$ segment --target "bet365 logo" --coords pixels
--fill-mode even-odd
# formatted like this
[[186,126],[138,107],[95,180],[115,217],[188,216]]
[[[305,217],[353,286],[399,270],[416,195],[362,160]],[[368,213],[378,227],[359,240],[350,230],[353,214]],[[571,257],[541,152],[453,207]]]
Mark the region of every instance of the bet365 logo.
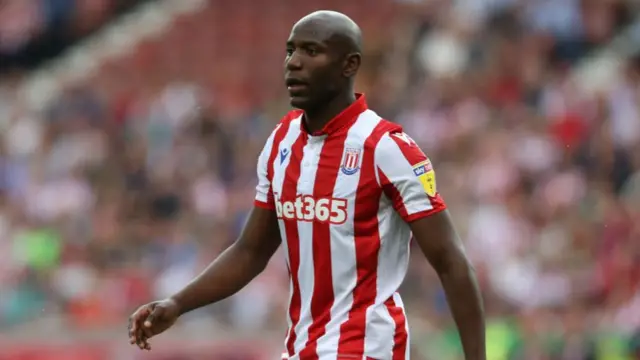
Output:
[[278,219],[283,219],[312,222],[312,221],[323,222],[328,222],[332,224],[341,224],[345,222],[347,218],[347,199],[322,198],[316,199],[308,195],[296,197],[295,201],[282,201],[277,195],[275,198],[275,206]]

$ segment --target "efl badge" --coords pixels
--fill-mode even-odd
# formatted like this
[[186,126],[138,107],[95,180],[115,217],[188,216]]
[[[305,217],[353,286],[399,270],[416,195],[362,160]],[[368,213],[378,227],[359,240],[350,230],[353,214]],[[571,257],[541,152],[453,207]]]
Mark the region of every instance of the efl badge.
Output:
[[346,175],[353,175],[359,170],[360,166],[361,153],[361,149],[350,148],[346,148],[345,151],[341,167],[341,171]]
[[425,191],[430,197],[434,197],[437,193],[436,186],[435,172],[434,171],[431,163],[428,159],[413,166],[414,174],[418,177]]

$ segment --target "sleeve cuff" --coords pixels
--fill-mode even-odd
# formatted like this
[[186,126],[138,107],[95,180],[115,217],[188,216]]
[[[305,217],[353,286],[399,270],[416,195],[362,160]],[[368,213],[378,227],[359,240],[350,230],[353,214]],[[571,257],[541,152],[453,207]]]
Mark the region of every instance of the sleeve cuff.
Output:
[[418,212],[404,216],[403,219],[405,222],[410,223],[419,219],[434,215],[435,214],[445,210],[446,209],[447,209],[446,203],[431,209]]
[[272,204],[255,199],[254,202],[254,206],[270,210],[275,210],[275,206]]

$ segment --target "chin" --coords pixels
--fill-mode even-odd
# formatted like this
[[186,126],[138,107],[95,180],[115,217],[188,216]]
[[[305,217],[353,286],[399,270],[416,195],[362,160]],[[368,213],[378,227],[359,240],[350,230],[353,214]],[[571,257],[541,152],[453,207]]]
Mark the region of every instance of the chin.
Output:
[[307,97],[295,96],[291,96],[290,99],[290,105],[295,108],[302,110],[306,110],[310,107],[311,103]]

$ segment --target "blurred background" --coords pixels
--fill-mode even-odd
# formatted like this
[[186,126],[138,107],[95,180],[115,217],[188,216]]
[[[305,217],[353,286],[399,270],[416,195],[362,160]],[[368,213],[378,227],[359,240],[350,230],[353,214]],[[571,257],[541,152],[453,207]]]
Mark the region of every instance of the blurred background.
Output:
[[[478,272],[486,303],[489,360],[640,360],[640,2],[631,0],[152,0],[0,0],[0,252],[0,360],[262,360],[279,358],[286,326],[288,279],[282,256],[278,254],[264,274],[231,299],[188,315],[173,329],[154,340],[154,351],[145,354],[127,345],[127,316],[140,305],[178,290],[236,238],[254,199],[256,157],[271,130],[288,108],[282,72],[286,38],[295,20],[316,9],[344,11],[363,27],[366,58],[357,84],[376,112],[403,125],[435,163],[439,185]],[[439,281],[417,248],[402,290],[412,326],[413,360],[462,360],[458,339]]]

